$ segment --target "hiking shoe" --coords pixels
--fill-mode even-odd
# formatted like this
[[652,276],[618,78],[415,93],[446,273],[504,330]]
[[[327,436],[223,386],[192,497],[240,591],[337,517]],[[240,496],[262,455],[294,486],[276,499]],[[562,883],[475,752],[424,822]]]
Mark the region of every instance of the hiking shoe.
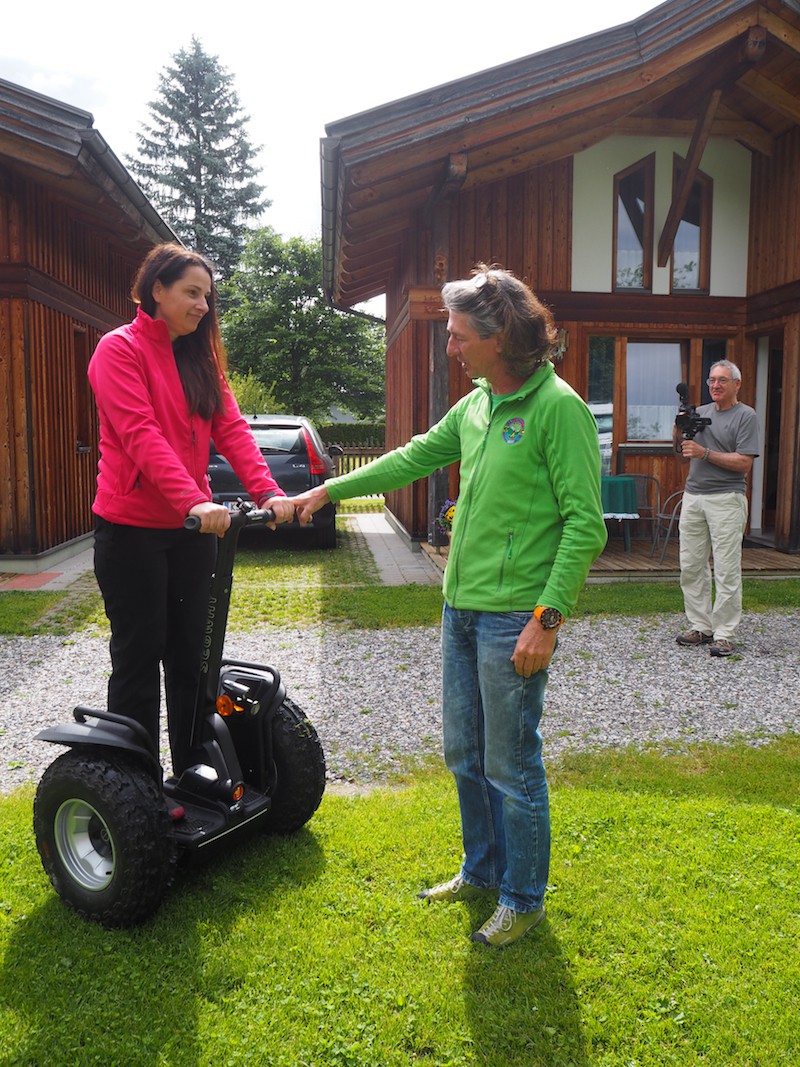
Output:
[[735,649],[733,644],[726,639],[716,639],[711,643],[709,651],[711,656],[718,657],[726,657],[731,655]]
[[492,890],[474,886],[464,881],[460,873],[450,881],[436,885],[428,889],[423,890],[418,894],[418,898],[434,902],[453,902],[477,899],[491,893]]
[[471,941],[497,947],[504,947],[518,940],[528,931],[538,926],[545,916],[545,910],[543,906],[535,912],[518,912],[504,905],[499,905],[494,913],[480,929],[471,935]]
[[677,644],[687,647],[708,644],[712,643],[712,636],[694,629],[679,635],[676,639]]

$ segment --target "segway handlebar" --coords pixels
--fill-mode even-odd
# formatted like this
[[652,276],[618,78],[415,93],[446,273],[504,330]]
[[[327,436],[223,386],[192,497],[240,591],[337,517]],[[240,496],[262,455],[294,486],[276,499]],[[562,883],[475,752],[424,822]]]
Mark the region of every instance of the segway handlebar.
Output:
[[[238,516],[240,525],[262,525],[275,521],[276,516],[274,510],[270,508],[264,509],[259,509],[252,505],[241,507],[231,513],[232,522]],[[202,524],[200,517],[193,515],[188,515],[184,521],[184,529],[191,531],[199,531]]]

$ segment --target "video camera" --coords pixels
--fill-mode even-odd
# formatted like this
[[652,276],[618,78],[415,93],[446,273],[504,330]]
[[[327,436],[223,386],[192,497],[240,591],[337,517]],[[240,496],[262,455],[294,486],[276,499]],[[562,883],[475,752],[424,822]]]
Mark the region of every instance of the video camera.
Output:
[[697,433],[707,426],[711,425],[712,419],[698,415],[695,406],[689,403],[688,386],[682,382],[675,387],[680,400],[679,409],[675,419],[675,425],[685,440],[693,440]]

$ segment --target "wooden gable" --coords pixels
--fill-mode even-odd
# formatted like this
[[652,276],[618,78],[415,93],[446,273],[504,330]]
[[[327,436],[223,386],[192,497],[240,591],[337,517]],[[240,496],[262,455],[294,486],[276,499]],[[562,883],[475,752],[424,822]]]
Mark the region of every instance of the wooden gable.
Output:
[[[800,550],[798,420],[800,350],[796,349],[800,308],[800,221],[797,208],[800,138],[800,2],[792,0],[671,0],[628,24],[510,63],[328,125],[321,143],[324,281],[330,300],[345,307],[385,293],[387,313],[387,435],[392,446],[424,428],[470,384],[447,365],[438,292],[445,279],[465,276],[477,260],[498,261],[526,279],[553,309],[570,351],[559,371],[587,397],[589,339],[596,334],[613,334],[623,355],[627,335],[682,339],[694,395],[701,389],[703,337],[714,336],[741,365],[745,375],[744,401],[754,403],[758,353],[772,337],[784,357],[782,441],[775,542],[778,547]],[[573,285],[573,250],[586,235],[575,231],[573,173],[578,161],[614,138],[681,142],[682,170],[654,236],[654,259],[660,268],[669,261],[682,209],[712,143],[736,144],[746,160],[750,197],[744,242],[746,291],[713,295],[615,291],[611,283],[588,290]],[[389,505],[412,536],[422,538],[430,531],[435,499],[458,489],[452,473],[448,483],[410,488],[392,496]],[[676,462],[658,457],[640,461],[672,489],[683,475]],[[616,416],[615,443],[624,439],[624,414]],[[615,411],[624,409],[624,382],[615,397]]]
[[349,306],[388,291],[401,271],[407,233],[418,226],[419,214],[444,193],[451,196],[454,160],[462,193],[568,158],[613,134],[693,137],[697,155],[709,136],[732,138],[769,159],[778,140],[800,121],[800,6],[794,0],[760,3],[749,0],[674,0],[630,23],[328,125],[321,146],[325,282],[333,301]]
[[96,416],[86,374],[88,360],[100,335],[132,317],[131,284],[140,260],[156,242],[176,239],[101,136],[87,113],[0,80],[0,414],[0,568],[36,570],[39,557],[79,541],[93,530],[91,507],[98,454]]

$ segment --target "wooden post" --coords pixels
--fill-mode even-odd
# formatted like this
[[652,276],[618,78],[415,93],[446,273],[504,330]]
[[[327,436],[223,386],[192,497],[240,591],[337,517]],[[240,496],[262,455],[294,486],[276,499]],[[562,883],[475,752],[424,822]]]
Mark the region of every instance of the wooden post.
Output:
[[[426,213],[431,233],[432,271],[434,284],[440,288],[449,278],[449,247],[451,206],[466,177],[467,161],[463,153],[449,156],[440,180],[434,190],[428,203]],[[437,320],[429,325],[429,369],[428,410],[429,426],[441,419],[450,406],[449,359],[446,352],[448,339],[446,323]],[[447,468],[439,468],[428,477],[428,543],[438,547],[447,543],[446,535],[436,526],[436,520],[444,502],[448,498],[449,474]]]

